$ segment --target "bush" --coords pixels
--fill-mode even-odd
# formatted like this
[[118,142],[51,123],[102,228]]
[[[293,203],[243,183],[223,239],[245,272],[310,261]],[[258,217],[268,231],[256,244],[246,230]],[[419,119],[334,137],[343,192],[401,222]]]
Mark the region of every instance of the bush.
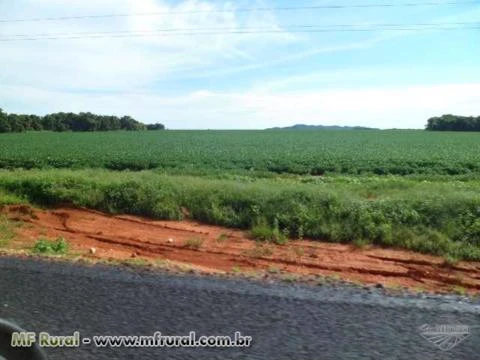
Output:
[[284,230],[285,231],[280,231],[278,226],[278,222],[275,218],[274,226],[272,228],[264,222],[260,222],[259,224],[254,226],[251,230],[250,233],[253,238],[257,240],[271,242],[282,245],[287,243],[288,239],[288,231]]
[[62,236],[53,241],[46,239],[41,239],[37,240],[33,248],[33,252],[39,254],[66,254],[68,251],[68,243]]
[[203,244],[204,240],[200,238],[194,237],[196,238],[191,238],[187,240],[186,241],[184,246],[187,248],[196,250],[200,249]]

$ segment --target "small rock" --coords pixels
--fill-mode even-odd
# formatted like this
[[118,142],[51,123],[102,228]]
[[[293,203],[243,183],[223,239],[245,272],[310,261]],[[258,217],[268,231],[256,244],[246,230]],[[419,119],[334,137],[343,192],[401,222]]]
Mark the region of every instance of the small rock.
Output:
[[374,286],[379,289],[383,289],[384,287],[384,285],[380,283],[378,283]]
[[89,249],[90,254],[94,255],[96,252],[96,248],[92,247]]
[[136,258],[137,257],[137,253],[135,252],[134,251],[131,255],[132,258]]
[[167,242],[169,243],[173,243],[175,241],[171,238],[168,238]]

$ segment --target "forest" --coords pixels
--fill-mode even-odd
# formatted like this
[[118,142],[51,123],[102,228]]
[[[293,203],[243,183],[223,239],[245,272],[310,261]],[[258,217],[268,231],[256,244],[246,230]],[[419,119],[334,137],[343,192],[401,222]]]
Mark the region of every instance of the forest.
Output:
[[99,115],[88,112],[82,112],[78,114],[68,112],[61,112],[49,114],[44,116],[7,113],[0,109],[0,133],[35,131],[41,131],[43,130],[61,132],[67,131],[80,132],[126,130],[130,131],[141,130],[161,130],[166,129],[164,125],[159,123],[151,124],[145,124],[136,120],[129,116],[118,117],[118,116]]
[[443,115],[440,117],[433,117],[429,119],[426,126],[426,130],[439,131],[480,131],[480,116],[476,117],[472,116],[460,116],[448,114],[449,115]]

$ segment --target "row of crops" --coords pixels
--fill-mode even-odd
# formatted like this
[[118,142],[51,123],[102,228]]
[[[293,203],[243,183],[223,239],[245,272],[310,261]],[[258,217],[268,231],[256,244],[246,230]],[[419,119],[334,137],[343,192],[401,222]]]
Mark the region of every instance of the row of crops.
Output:
[[222,170],[321,175],[328,174],[375,174],[379,175],[440,174],[450,175],[476,173],[480,170],[480,133],[435,133],[418,130],[393,131],[171,131],[148,133],[117,132],[103,133],[57,133],[47,132],[0,135],[0,168],[103,168],[115,170],[140,170],[158,168],[185,172]]

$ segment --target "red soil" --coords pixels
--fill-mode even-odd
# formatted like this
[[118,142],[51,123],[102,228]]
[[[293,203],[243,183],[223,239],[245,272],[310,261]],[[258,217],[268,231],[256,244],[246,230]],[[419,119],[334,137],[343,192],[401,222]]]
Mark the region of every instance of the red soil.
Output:
[[331,275],[349,281],[426,290],[440,292],[452,291],[453,287],[461,287],[472,294],[480,291],[480,263],[461,262],[452,266],[445,266],[443,258],[403,251],[373,247],[358,249],[350,245],[334,244],[308,240],[291,241],[286,245],[262,244],[249,240],[244,232],[215,226],[204,225],[190,221],[157,221],[131,216],[111,216],[93,210],[64,208],[53,210],[40,210],[21,205],[5,207],[2,211],[11,219],[24,221],[26,225],[16,228],[17,235],[11,247],[18,249],[32,246],[39,237],[54,238],[61,236],[68,240],[72,251],[89,258],[122,260],[134,257],[147,260],[165,259],[190,265],[205,272],[237,272],[266,271],[298,276]]

